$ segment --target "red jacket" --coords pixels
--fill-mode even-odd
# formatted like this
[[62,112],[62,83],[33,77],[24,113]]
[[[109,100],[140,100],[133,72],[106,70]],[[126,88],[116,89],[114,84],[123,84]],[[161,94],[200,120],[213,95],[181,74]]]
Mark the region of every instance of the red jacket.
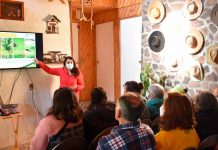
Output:
[[69,87],[69,88],[74,85],[77,85],[77,88],[73,90],[75,94],[77,97],[78,99],[79,97],[79,91],[83,89],[84,87],[84,83],[83,76],[80,70],[79,69],[79,74],[78,76],[70,75],[68,73],[67,69],[65,67],[57,68],[51,68],[47,66],[47,65],[40,61],[39,64],[40,67],[46,72],[53,75],[56,75],[60,77],[60,87]]

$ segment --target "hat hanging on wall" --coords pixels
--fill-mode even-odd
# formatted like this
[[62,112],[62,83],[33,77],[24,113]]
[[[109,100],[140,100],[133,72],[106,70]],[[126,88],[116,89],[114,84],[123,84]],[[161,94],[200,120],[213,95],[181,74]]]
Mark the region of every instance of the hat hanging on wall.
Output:
[[191,67],[189,71],[191,78],[196,79],[194,80],[199,80],[199,81],[203,80],[204,76],[204,73],[203,68],[200,62],[198,61],[194,62],[194,63]]
[[169,60],[170,62],[169,70],[172,72],[176,72],[180,70],[182,67],[182,58],[180,57],[176,58],[172,58]]
[[218,4],[216,4],[212,9],[210,16],[212,22],[216,25],[218,25]]
[[186,51],[187,49],[189,54],[194,54],[198,53],[201,49],[204,43],[204,38],[201,32],[196,29],[189,29],[189,31],[186,36],[185,39]]
[[149,40],[149,47],[150,47],[152,51],[157,52],[159,52],[164,48],[165,42],[164,36],[162,32],[158,31],[155,31],[150,35]]
[[218,66],[218,44],[213,44],[215,45],[210,46],[207,50],[206,56],[207,60],[208,63],[213,65]]
[[150,4],[147,9],[147,15],[150,22],[155,24],[160,22],[164,19],[165,15],[165,8],[163,4],[160,0],[153,0]]
[[182,10],[184,15],[186,18],[191,20],[195,19],[201,15],[203,8],[203,4],[201,0],[185,0],[185,3]]

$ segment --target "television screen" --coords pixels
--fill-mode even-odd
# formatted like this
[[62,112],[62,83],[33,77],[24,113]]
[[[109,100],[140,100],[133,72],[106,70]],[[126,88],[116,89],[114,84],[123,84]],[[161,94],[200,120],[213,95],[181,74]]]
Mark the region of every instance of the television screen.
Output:
[[38,66],[34,63],[34,59],[37,58],[42,61],[43,55],[43,40],[42,33],[13,32],[0,31],[0,69],[20,68],[34,68]]

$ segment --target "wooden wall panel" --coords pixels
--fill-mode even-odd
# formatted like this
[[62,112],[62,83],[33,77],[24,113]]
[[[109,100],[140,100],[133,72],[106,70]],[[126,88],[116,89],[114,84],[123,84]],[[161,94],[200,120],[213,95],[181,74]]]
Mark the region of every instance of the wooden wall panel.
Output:
[[90,26],[90,22],[80,22],[79,25],[79,65],[82,73],[83,73],[85,84],[85,88],[81,91],[80,96],[80,100],[90,100],[90,95],[91,91],[96,85],[96,62],[95,43],[95,30],[94,28],[92,32]]
[[[116,0],[92,0],[93,4],[94,7],[98,6],[109,7],[116,7],[117,3]],[[75,5],[80,5],[81,4],[81,0],[71,0],[71,3]]]
[[106,23],[104,22],[114,21],[117,17],[117,9],[113,9],[113,10],[106,11],[102,13],[98,13],[94,15],[93,19],[95,24]]
[[93,6],[103,6],[106,7],[104,6],[109,7],[116,7],[117,3],[116,0],[93,0]]
[[117,8],[129,7],[129,6],[137,4],[141,4],[142,2],[142,0],[117,0]]
[[[114,27],[113,25],[114,31],[114,94],[115,102],[121,95],[121,66],[120,68],[121,64],[121,60],[120,57],[121,59],[120,52],[120,20],[119,20],[117,16],[116,18],[114,21]],[[116,17],[117,15],[118,17],[118,11],[117,13]]]
[[130,18],[138,16],[142,15],[141,14],[141,8],[142,4],[140,3],[138,4],[137,4],[126,7],[119,8],[118,11],[119,19],[123,19]]

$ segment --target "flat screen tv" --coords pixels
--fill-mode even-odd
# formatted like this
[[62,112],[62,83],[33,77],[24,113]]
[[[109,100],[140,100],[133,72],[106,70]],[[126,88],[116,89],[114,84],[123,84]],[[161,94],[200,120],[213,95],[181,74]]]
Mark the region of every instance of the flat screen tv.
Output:
[[34,63],[34,59],[37,58],[42,61],[43,55],[43,37],[42,33],[19,32],[5,31],[0,31],[0,69],[11,69],[18,68],[16,69],[25,68],[35,68],[38,66]]

